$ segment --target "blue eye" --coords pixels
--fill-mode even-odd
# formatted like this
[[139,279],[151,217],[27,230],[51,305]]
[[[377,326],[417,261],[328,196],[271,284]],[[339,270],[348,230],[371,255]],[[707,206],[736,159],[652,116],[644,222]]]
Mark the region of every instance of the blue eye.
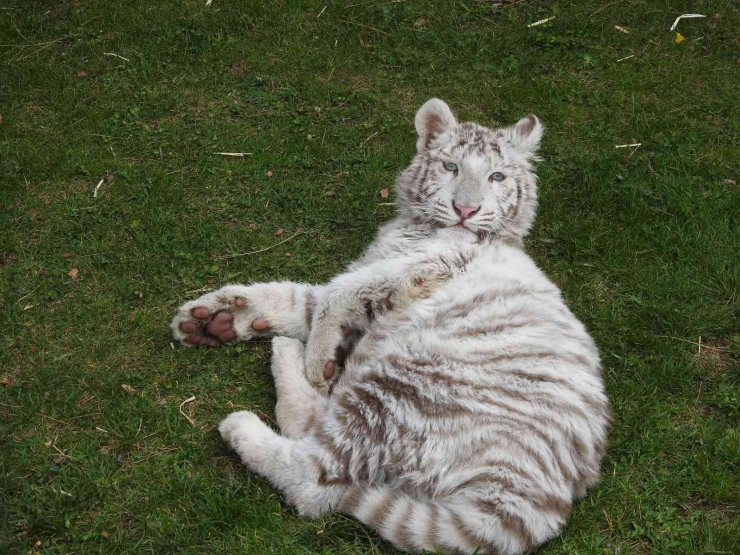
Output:
[[505,179],[505,175],[500,172],[494,172],[489,178],[490,181],[501,181]]
[[457,172],[458,168],[457,165],[451,162],[448,162],[444,164],[445,169],[452,172]]

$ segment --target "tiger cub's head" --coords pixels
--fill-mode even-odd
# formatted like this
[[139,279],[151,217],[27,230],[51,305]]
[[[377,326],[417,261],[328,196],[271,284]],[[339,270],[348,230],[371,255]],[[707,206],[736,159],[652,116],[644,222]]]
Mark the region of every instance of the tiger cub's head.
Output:
[[521,238],[527,234],[533,223],[537,204],[537,187],[532,165],[544,128],[535,116],[529,115],[510,127],[489,128],[471,122],[459,123],[446,103],[438,99],[430,99],[416,113],[415,124],[418,133],[417,152],[411,165],[399,177],[396,184],[401,211],[418,223],[438,227],[460,227],[476,234],[482,239],[493,237]]

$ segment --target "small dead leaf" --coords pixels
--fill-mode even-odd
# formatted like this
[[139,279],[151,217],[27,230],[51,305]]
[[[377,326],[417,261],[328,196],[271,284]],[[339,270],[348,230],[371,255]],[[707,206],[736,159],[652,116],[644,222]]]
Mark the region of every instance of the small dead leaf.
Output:
[[76,268],[73,268],[66,274],[74,280],[76,280],[78,276],[79,272],[80,271]]
[[630,34],[630,32],[627,28],[617,25],[615,25],[615,29],[625,34]]
[[70,252],[66,252],[62,254],[63,258],[68,259],[66,258],[71,258],[73,255],[74,254]]
[[104,178],[105,183],[109,183],[114,180],[114,176],[112,173],[108,173]]
[[331,197],[332,198],[336,197],[336,192],[330,190],[325,193],[327,197]]
[[379,193],[382,198],[388,198],[389,194],[389,190],[387,189],[381,189]]
[[108,539],[109,535],[109,532],[107,530],[103,530],[101,533],[101,537],[104,539]]
[[77,76],[82,78],[87,77],[87,73],[85,71],[81,70],[77,72]]
[[30,347],[30,349],[31,353],[35,353],[37,350],[37,346],[35,344],[31,344]]
[[0,386],[6,387],[10,386],[12,382],[11,381],[9,378],[5,377],[1,379],[0,380]]
[[45,269],[41,269],[39,272],[40,275],[48,275],[48,270]]
[[3,117],[1,113],[0,115],[0,124],[2,123],[3,119]]
[[713,18],[716,20],[720,20],[721,19],[721,15],[720,13],[716,13]]
[[34,307],[34,305],[30,304],[28,305],[26,305],[23,310],[25,311],[30,309]]
[[731,179],[725,179],[724,182],[725,184],[732,185],[736,185],[737,183],[735,180]]
[[273,177],[274,173],[272,171],[268,171],[266,175],[267,175],[268,179],[269,178]]
[[288,257],[292,257],[292,254],[288,252],[289,253],[285,253],[285,256]]
[[418,18],[413,24],[414,27],[418,29],[429,23],[429,20],[422,18]]
[[677,32],[676,33],[675,42],[678,44],[682,43],[685,39],[685,37],[681,34]]
[[136,392],[135,391],[135,389],[131,386],[127,384],[121,384],[121,388],[130,393]]
[[284,230],[281,228],[280,228],[273,234],[276,236],[280,236],[284,234]]

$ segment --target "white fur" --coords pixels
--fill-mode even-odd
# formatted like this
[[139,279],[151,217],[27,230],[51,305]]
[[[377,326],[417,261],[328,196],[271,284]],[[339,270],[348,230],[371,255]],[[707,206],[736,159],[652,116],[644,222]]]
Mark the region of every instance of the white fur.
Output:
[[[418,152],[411,167],[398,177],[400,215],[379,230],[377,238],[360,259],[324,287],[281,283],[227,287],[184,305],[172,325],[176,339],[185,339],[178,325],[190,319],[194,307],[232,311],[238,341],[253,338],[252,320],[259,317],[271,322],[274,338],[272,367],[278,399],[276,413],[282,436],[272,431],[250,412],[233,413],[218,428],[246,465],[269,479],[303,515],[316,515],[340,509],[377,528],[382,536],[402,549],[418,552],[437,549],[445,553],[522,553],[555,535],[565,522],[570,503],[596,481],[606,438],[608,407],[601,378],[598,352],[587,332],[563,302],[559,289],[542,273],[520,246],[534,219],[537,190],[531,164],[542,134],[542,125],[532,116],[499,131],[459,123],[444,102],[433,98],[417,113]],[[322,372],[342,340],[343,326],[364,331],[342,374],[327,381]],[[480,212],[460,228],[451,202],[480,202]],[[460,170],[448,174],[441,163],[452,157]],[[493,170],[507,172],[503,182],[490,179]],[[237,297],[249,299],[242,311],[234,305]]]

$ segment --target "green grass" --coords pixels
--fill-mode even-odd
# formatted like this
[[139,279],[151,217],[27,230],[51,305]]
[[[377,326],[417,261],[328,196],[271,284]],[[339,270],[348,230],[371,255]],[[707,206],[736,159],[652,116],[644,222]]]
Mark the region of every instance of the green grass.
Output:
[[[0,505],[0,553],[185,553],[365,554],[393,552],[373,531],[339,515],[312,522],[299,517],[265,481],[250,474],[229,455],[213,428],[231,410],[249,408],[272,420],[274,399],[265,344],[210,350],[172,349],[167,327],[176,305],[222,283],[281,279],[325,281],[358,255],[393,211],[378,194],[409,161],[414,149],[413,112],[429,96],[445,98],[463,119],[505,125],[532,111],[546,124],[541,175],[541,211],[527,247],[593,334],[601,349],[615,419],[603,480],[576,509],[565,532],[539,553],[738,553],[740,549],[740,257],[740,118],[739,5],[731,0],[521,1],[498,11],[484,1],[300,1],[251,2],[232,0],[197,1],[5,0],[0,8],[0,295],[4,301],[0,349]],[[681,22],[682,44],[668,29],[676,16],[687,11],[711,16]],[[303,234],[264,253],[225,260],[218,257],[265,248],[301,230]],[[219,151],[252,152],[245,160],[215,156]],[[115,178],[92,197],[94,186],[109,172]],[[550,23],[529,29],[526,24],[555,15]],[[615,149],[614,145],[638,142],[640,149]]]

